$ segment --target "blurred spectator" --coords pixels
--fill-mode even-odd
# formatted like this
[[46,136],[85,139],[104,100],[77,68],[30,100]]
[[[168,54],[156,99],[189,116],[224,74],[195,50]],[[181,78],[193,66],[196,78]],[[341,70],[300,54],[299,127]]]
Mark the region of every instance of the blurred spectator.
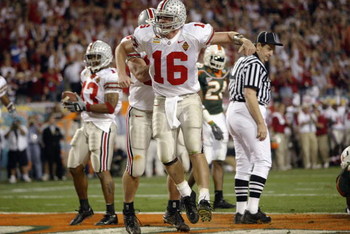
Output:
[[276,149],[275,150],[275,158],[274,163],[278,170],[286,170],[291,168],[290,164],[289,166],[287,143],[287,138],[285,132],[285,130],[288,124],[285,115],[286,108],[284,104],[282,103],[277,103],[276,106],[276,111],[273,112],[272,117],[271,129],[272,131],[272,139],[274,139],[278,145]]
[[344,148],[345,138],[345,109],[343,109],[339,108],[336,100],[330,100],[331,104],[330,107],[326,113],[326,117],[330,120],[330,140],[331,154],[334,162],[336,160],[339,161],[341,152],[345,147]]
[[300,139],[301,151],[302,149],[303,164],[304,168],[310,168],[315,169],[318,167],[317,162],[317,153],[318,145],[317,147],[316,128],[316,124],[317,120],[315,114],[312,112],[310,104],[303,104],[300,111],[298,115],[298,119]]
[[43,157],[45,166],[44,167],[44,173],[49,175],[50,180],[64,179],[64,169],[61,156],[61,140],[63,139],[63,135],[60,129],[57,125],[57,121],[54,115],[50,115],[48,121],[48,125],[43,131]]
[[316,125],[317,129],[316,132],[318,148],[318,160],[322,162],[323,168],[327,168],[329,167],[330,149],[329,145],[328,128],[328,120],[322,112],[317,108],[314,109],[314,110],[317,117],[317,121]]
[[10,171],[10,175],[9,182],[12,183],[16,183],[18,178],[17,177],[17,166],[21,167],[20,168],[22,179],[26,182],[31,182],[28,172],[29,171],[28,164],[27,148],[28,146],[28,131],[26,127],[22,124],[20,120],[15,119],[12,124],[9,130],[5,135],[6,140],[7,138],[9,148],[8,159],[8,170]]
[[39,116],[37,115],[33,115],[28,118],[28,144],[29,142],[28,149],[28,157],[32,164],[32,178],[34,178],[38,180],[42,180],[43,173],[41,154],[41,147],[40,143],[41,139],[41,133],[39,123]]

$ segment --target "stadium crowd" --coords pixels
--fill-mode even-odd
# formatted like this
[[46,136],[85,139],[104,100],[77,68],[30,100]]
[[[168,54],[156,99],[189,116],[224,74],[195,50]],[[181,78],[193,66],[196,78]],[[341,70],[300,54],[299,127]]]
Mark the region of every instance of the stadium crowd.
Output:
[[[267,0],[233,1],[228,0],[183,0],[188,10],[188,21],[195,21],[209,23],[219,31],[234,30],[243,34],[253,41],[259,31],[275,31],[285,46],[276,49],[277,55],[270,61],[269,68],[273,86],[273,98],[276,105],[283,103],[288,108],[283,118],[289,119],[289,127],[298,119],[298,109],[302,105],[325,110],[322,114],[330,121],[330,130],[347,129],[340,143],[337,138],[332,145],[335,157],[342,146],[350,144],[349,140],[345,136],[349,136],[350,122],[348,103],[350,82],[350,1],[310,0],[287,1]],[[99,39],[108,42],[112,48],[116,47],[122,38],[132,33],[137,24],[137,16],[143,9],[157,6],[158,0],[79,0],[75,1],[65,0],[34,0],[18,1],[2,0],[0,6],[0,74],[6,78],[9,86],[8,96],[17,104],[32,102],[59,102],[63,90],[80,91],[80,73],[83,68],[84,49],[91,41]],[[228,58],[227,67],[231,67],[239,56],[233,46],[225,48]],[[292,146],[298,156],[297,138],[289,128],[287,148]],[[278,169],[287,169],[299,164],[289,157],[287,163]],[[304,163],[304,167],[313,167],[310,163]],[[273,122],[273,114],[271,114],[271,126]],[[327,162],[323,162],[323,166],[328,167]],[[276,109],[272,105],[271,113]]]

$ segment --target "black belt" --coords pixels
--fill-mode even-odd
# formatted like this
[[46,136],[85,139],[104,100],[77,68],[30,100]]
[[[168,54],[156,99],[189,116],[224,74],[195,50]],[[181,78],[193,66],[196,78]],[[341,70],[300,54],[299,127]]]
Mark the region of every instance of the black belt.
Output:
[[[240,102],[244,103],[247,101],[243,100],[234,100],[234,102]],[[263,103],[258,101],[258,104],[261,105],[265,106],[265,104]]]

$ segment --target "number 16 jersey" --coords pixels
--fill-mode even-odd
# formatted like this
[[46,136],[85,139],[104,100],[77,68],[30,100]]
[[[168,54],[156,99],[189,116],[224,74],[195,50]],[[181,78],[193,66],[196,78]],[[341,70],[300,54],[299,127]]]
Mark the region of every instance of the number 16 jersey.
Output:
[[209,45],[214,33],[212,26],[208,24],[196,23],[190,23],[184,25],[172,39],[162,38],[156,36],[151,25],[142,25],[136,28],[133,37],[134,48],[139,52],[145,51],[150,61],[150,75],[152,79],[152,84],[155,94],[159,96],[172,97],[198,92],[200,88],[198,80],[198,71],[196,65],[200,51]]

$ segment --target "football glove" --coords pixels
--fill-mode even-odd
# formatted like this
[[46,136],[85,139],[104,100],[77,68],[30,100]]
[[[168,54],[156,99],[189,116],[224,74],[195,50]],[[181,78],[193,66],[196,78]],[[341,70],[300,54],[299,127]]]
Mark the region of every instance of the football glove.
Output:
[[222,140],[223,140],[224,136],[223,138],[223,133],[219,126],[217,125],[213,122],[211,123],[210,124],[212,131],[213,134],[215,139],[219,141]]
[[82,99],[80,96],[76,95],[77,97],[77,101],[67,101],[63,103],[63,107],[67,109],[72,112],[79,112],[86,111],[86,104]]

